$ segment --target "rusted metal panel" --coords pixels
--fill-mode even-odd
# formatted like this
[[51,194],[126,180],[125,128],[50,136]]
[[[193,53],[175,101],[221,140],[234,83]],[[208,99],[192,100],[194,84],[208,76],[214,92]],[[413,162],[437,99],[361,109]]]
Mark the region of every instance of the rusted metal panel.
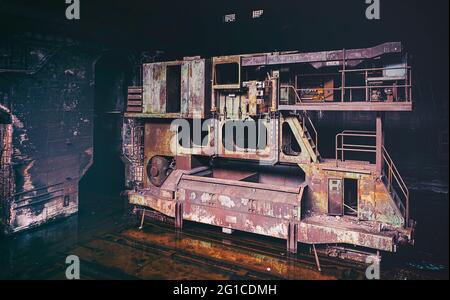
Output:
[[17,232],[41,225],[58,217],[58,218],[70,216],[78,211],[78,187],[75,185],[56,185],[47,188],[28,192],[20,194],[15,196],[14,204],[11,208],[10,213],[10,227],[12,232]]
[[192,76],[191,63],[189,62],[184,62],[181,67],[181,115],[185,117],[189,116],[189,111],[191,103],[190,98],[190,77]]
[[365,231],[358,228],[345,227],[345,223],[332,223],[329,219],[321,222],[306,220],[300,223],[299,228],[299,242],[309,244],[343,244],[359,246],[383,251],[392,252],[396,252],[396,234],[393,232],[383,232]]
[[[185,175],[180,182],[179,187],[184,189],[193,188],[195,185],[203,188],[205,192],[213,193],[215,190],[222,194],[231,196],[235,194],[247,199],[269,199],[273,202],[292,203],[297,203],[298,199],[297,200],[298,195],[305,186],[291,187],[283,187],[272,185],[248,182],[222,179],[216,178],[211,178],[188,175]],[[279,193],[283,193],[283,198],[276,197]]]
[[266,65],[268,60],[267,59],[267,55],[260,55],[256,56],[242,57],[242,65],[243,67],[250,66]]
[[249,107],[248,112],[250,116],[256,116],[258,112],[257,109],[258,105],[257,104],[257,89],[256,84],[258,84],[254,81],[250,82],[249,81],[248,87],[249,91],[248,96],[249,96],[248,107]]
[[344,54],[346,60],[357,60],[373,58],[386,54],[393,53],[402,53],[402,45],[398,42],[394,42],[392,43],[387,43],[376,46],[372,48],[346,50],[328,51],[307,53],[285,54],[268,54],[264,56],[259,55],[255,57],[242,57],[242,66],[254,66],[266,64],[269,65],[290,64],[301,63],[309,63],[331,61],[337,61],[338,63],[344,59]]
[[343,194],[343,183],[342,179],[328,179],[328,211],[329,215],[336,215],[338,216],[343,215],[344,210],[343,201],[344,201]]
[[[210,60],[196,58],[183,61],[179,61],[159,63],[145,64],[143,66],[143,114],[135,116],[144,117],[146,116],[154,118],[177,118],[181,117],[188,118],[204,118],[209,112],[209,99],[211,82],[210,81],[211,72],[210,65]],[[168,67],[180,66],[179,76],[181,77],[174,81],[177,86],[179,93],[169,100],[168,95],[174,87],[168,86]],[[167,101],[179,101],[179,111],[170,111]],[[178,76],[174,74],[170,76]]]
[[234,170],[220,169],[214,169],[212,172],[212,177],[215,178],[228,180],[243,181],[247,181],[250,179],[256,180],[257,178],[258,173],[249,171]]
[[142,112],[143,108],[143,101],[142,103],[143,95],[143,91],[142,87],[139,87],[133,86],[128,88],[128,90],[127,107],[126,112],[132,112],[130,113],[137,112]]
[[154,113],[158,114],[162,114],[166,112],[166,64],[162,63],[154,63],[150,64],[143,64],[143,112],[152,114]]
[[193,176],[183,176],[178,187],[178,199],[184,203],[184,219],[212,225],[241,230],[279,238],[286,238],[289,221],[297,221],[300,215],[301,196],[304,186],[296,188],[283,188],[262,184],[242,182],[231,180],[204,178]]
[[209,78],[208,80],[207,60],[203,59],[194,59],[196,60],[183,61],[182,67],[181,92],[182,96],[181,111],[182,116],[188,118],[204,118],[206,113],[205,106],[207,101],[206,97],[207,93]]
[[150,159],[152,155],[173,156],[170,146],[171,140],[174,134],[170,129],[170,123],[145,123],[145,152],[146,158]]
[[[145,170],[147,165],[151,158],[158,155],[161,156],[175,156],[171,149],[171,144],[172,138],[175,134],[170,129],[170,123],[165,122],[165,123],[145,123],[144,149],[144,161],[143,165],[144,169],[144,173],[146,174]],[[148,174],[144,178],[144,186],[147,187],[149,183],[148,180]]]
[[[170,153],[168,122],[149,120],[146,127],[156,132],[146,131],[146,161],[153,155],[171,156],[175,158],[175,170],[166,180],[159,189],[149,183],[133,194],[132,203],[153,208],[162,213],[176,218],[177,228],[183,227],[183,219],[223,227],[229,230],[241,230],[288,240],[288,251],[296,252],[298,241],[310,244],[347,244],[394,252],[401,239],[412,243],[412,228],[407,227],[405,208],[388,188],[379,166],[370,162],[354,161],[340,159],[329,160],[322,158],[318,149],[319,135],[310,116],[306,113],[297,113],[304,110],[333,111],[407,111],[412,110],[412,100],[406,96],[385,102],[359,99],[353,102],[352,89],[367,90],[368,86],[356,87],[352,86],[335,88],[328,77],[313,87],[320,86],[324,98],[302,99],[298,80],[299,74],[294,74],[287,68],[296,99],[289,99],[289,89],[286,98],[280,99],[279,91],[286,87],[280,85],[278,78],[280,64],[310,63],[315,67],[343,67],[339,74],[345,84],[345,72],[371,72],[384,72],[385,68],[359,70],[350,68],[367,60],[383,58],[384,54],[396,54],[402,51],[401,43],[387,43],[372,48],[308,53],[288,52],[216,57],[212,59],[212,69],[208,65],[208,60],[191,58],[181,62],[181,110],[179,114],[169,114],[163,111],[140,114],[144,118],[192,118],[206,116],[207,106],[210,99],[213,119],[209,127],[208,144],[184,148],[180,145],[174,145],[177,150],[176,154]],[[263,125],[267,130],[266,145],[250,146],[250,128],[246,124],[248,135],[228,137],[230,133],[226,125],[238,126],[237,122],[251,119],[257,121],[260,129]],[[247,78],[241,82],[241,67],[269,65],[266,79],[259,78]],[[245,170],[245,166],[239,171],[223,169],[222,163],[237,160],[260,165],[255,172]],[[358,180],[358,184],[353,191],[351,213],[344,209],[346,190],[345,180]],[[283,167],[279,163],[294,167],[300,167],[304,174],[289,175],[276,173]],[[208,69],[213,73],[212,94],[207,95]],[[199,166],[213,166],[196,174],[194,169]],[[220,81],[217,73],[231,75]],[[404,84],[405,94],[408,95],[409,84]],[[363,150],[369,152],[371,146],[363,145]],[[214,164],[215,157],[220,163],[220,167]],[[342,149],[349,146],[342,141]],[[336,152],[341,149],[336,141]],[[264,172],[262,166],[271,170]],[[330,87],[324,91],[322,85]],[[235,64],[228,67],[222,64]],[[385,88],[378,84],[377,89]]]
[[262,124],[266,127],[267,131],[266,147],[262,149],[243,149],[234,144],[232,149],[228,149],[221,141],[225,140],[223,127],[229,122],[233,123],[234,122],[224,118],[222,118],[216,124],[215,130],[219,141],[215,143],[216,147],[216,152],[219,157],[228,158],[241,159],[254,160],[262,163],[275,165],[279,160],[279,127],[280,121],[276,119],[263,120]]
[[344,178],[351,179],[355,179],[359,181],[358,190],[358,215],[361,221],[379,221],[400,228],[405,224],[404,218],[389,194],[383,182],[377,180],[375,166],[362,162],[349,162],[338,167],[332,168],[329,162],[326,161],[319,164],[309,165],[301,165],[306,174],[306,180],[310,192],[306,201],[306,210],[314,214],[327,214],[331,211],[342,216],[342,205],[343,203],[342,192],[336,196],[336,207],[330,207],[328,190],[330,181]]
[[[291,187],[281,187],[262,184],[212,178],[206,178],[189,175],[182,175],[174,173],[170,177],[178,178],[176,199],[183,203],[183,215],[184,219],[198,222],[256,233],[279,238],[286,238],[289,221],[298,221],[300,214],[301,199],[305,186]],[[154,188],[155,192],[135,193],[130,194],[130,202],[134,204],[151,207],[170,216],[174,216],[176,201],[161,197]]]

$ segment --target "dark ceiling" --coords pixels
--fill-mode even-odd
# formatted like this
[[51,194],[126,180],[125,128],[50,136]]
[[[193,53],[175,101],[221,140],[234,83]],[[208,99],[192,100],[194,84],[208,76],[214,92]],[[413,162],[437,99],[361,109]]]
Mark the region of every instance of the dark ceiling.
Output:
[[[387,41],[402,41],[412,56],[421,75],[435,85],[434,89],[448,102],[448,76],[449,54],[448,39],[449,17],[449,0],[381,0],[381,20],[371,22],[365,18],[366,0],[289,0],[256,1],[250,0],[205,1],[115,0],[81,0],[81,19],[73,21],[65,20],[66,0],[0,0],[0,30],[15,32],[35,31],[70,36],[88,42],[98,43],[107,47],[143,50],[163,50],[168,58],[177,58],[193,55],[210,56],[228,54],[283,50],[313,51],[372,46]],[[222,23],[222,16],[229,13],[237,13],[237,21],[233,23]],[[251,11],[258,9],[265,10],[261,19],[251,19]]]

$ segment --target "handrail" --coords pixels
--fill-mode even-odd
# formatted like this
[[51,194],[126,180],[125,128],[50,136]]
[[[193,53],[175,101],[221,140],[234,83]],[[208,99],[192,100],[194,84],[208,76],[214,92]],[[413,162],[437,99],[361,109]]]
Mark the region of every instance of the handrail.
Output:
[[[403,195],[403,199],[400,197],[401,204],[403,205],[404,209],[405,226],[409,226],[409,210],[410,206],[409,202],[410,194],[409,190],[392,158],[389,154],[384,146],[382,146],[382,151],[383,159],[388,170],[387,175],[387,188],[392,197],[395,197],[394,193],[399,197],[394,186],[394,182],[398,185],[400,190]],[[363,137],[376,138],[376,134],[369,131],[359,131],[347,130],[336,135],[336,147],[335,151],[336,155],[336,167],[339,167],[339,160],[344,161],[345,157],[344,156],[345,152],[353,152],[376,153],[376,145],[365,145],[347,144],[343,141],[345,137]],[[339,152],[341,153],[341,157],[339,159]]]
[[376,132],[374,131],[370,131],[354,130],[345,130],[341,133],[347,134],[348,133],[355,133],[370,134],[376,134]]
[[405,226],[408,226],[409,220],[409,201],[410,193],[408,188],[406,184],[400,174],[393,160],[383,145],[383,157],[388,167],[389,172],[387,176],[388,182],[388,188],[390,192],[393,187],[393,178],[396,181],[405,199],[402,203],[405,208]]
[[[377,99],[372,99],[370,93],[371,90],[376,89],[392,89],[395,96],[394,101],[399,102],[412,103],[412,67],[405,65],[406,66],[378,68],[356,69],[343,69],[333,74],[326,74],[322,76],[340,76],[342,81],[341,86],[339,87],[327,87],[305,88],[298,88],[291,85],[283,85],[280,87],[292,89],[295,93],[298,104],[304,103],[301,97],[298,92],[306,92],[316,90],[320,90],[324,92],[332,93],[340,91],[341,93],[341,102],[377,102],[390,101],[388,97]],[[355,73],[354,77],[360,75],[365,77],[365,85],[346,85],[346,75],[350,76]],[[404,74],[398,77],[392,76],[384,77],[380,74],[381,77],[376,77],[377,74],[388,70],[405,70]],[[353,94],[359,91],[365,91],[365,96],[361,96],[362,99],[354,99]],[[370,84],[370,79],[378,79],[380,82],[376,84]],[[322,74],[304,74],[300,77],[317,76]],[[314,100],[320,102],[324,102],[325,99]],[[346,95],[347,91],[350,93],[349,99]],[[393,79],[395,83],[391,82]]]
[[[341,161],[344,161],[344,152],[367,152],[376,153],[376,146],[370,145],[344,144],[344,137],[359,137],[376,138],[376,134],[374,132],[370,131],[346,130],[336,135],[336,167],[338,164],[339,156],[339,152],[341,152]],[[339,145],[339,137],[341,142]],[[347,148],[351,146],[353,148]],[[363,149],[357,149],[361,147]]]
[[405,65],[405,66],[392,67],[378,68],[353,69],[339,70],[339,72],[348,72],[346,73],[355,72],[359,72],[372,71],[376,71],[395,70],[412,70],[412,67],[410,66]]
[[[320,89],[320,90],[329,91],[341,91],[342,89],[341,87],[331,88],[324,88],[326,87],[320,88],[301,88],[297,89],[294,87],[290,85],[284,85],[280,87],[283,88],[293,88],[295,92],[296,91],[308,91]],[[392,85],[380,85],[374,86],[366,85],[364,86],[347,86],[343,88],[346,90],[351,90],[364,89],[368,87],[386,88],[390,88],[395,87]],[[413,86],[410,84],[402,85],[398,84],[400,85],[395,85],[396,88],[400,88],[411,87]]]
[[358,210],[357,210],[350,206],[344,203],[344,207],[356,213],[357,214],[358,214]]
[[347,130],[336,135],[336,145],[335,151],[336,167],[338,167],[339,161],[339,152],[341,152],[341,161],[344,161],[344,152],[357,152],[372,153],[376,153],[376,146],[372,145],[344,144],[344,137],[361,137],[376,138],[376,134],[370,131],[365,131]]
[[[301,97],[299,96],[298,91],[294,86],[290,85],[281,85],[281,89],[285,88],[288,89],[292,89],[294,91],[296,98],[298,101],[298,103],[302,103]],[[289,102],[289,97],[288,100]],[[297,104],[297,101],[296,102]]]
[[304,111],[303,116],[303,126],[308,130],[306,127],[305,116],[308,121],[314,133],[315,137],[314,141],[315,147],[315,152],[316,156],[319,156],[319,144],[318,146],[319,141],[318,132],[311,119],[309,115],[306,111]]

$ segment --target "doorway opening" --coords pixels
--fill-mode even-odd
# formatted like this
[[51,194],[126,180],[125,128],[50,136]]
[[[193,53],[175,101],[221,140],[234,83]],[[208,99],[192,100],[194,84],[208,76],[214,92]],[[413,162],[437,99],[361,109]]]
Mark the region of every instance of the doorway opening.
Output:
[[173,66],[167,66],[166,77],[167,90],[166,113],[181,113],[181,65],[175,65]]
[[353,216],[357,216],[358,214],[358,180],[352,179],[345,179],[344,182],[344,215]]
[[342,194],[343,187],[342,189],[343,184],[342,179],[338,179],[330,178],[328,181],[328,214],[331,216],[342,216],[344,211],[343,204],[343,192]]
[[120,195],[125,186],[125,168],[121,158],[122,140],[121,132],[123,123],[123,115],[126,104],[125,102],[128,84],[131,80],[132,69],[127,58],[121,55],[111,53],[103,56],[95,63],[94,68],[95,75],[94,100],[94,108],[93,149],[93,164],[89,170],[79,183],[79,210],[92,209],[92,202],[96,202],[100,206],[101,200],[114,201],[121,203],[120,199]]

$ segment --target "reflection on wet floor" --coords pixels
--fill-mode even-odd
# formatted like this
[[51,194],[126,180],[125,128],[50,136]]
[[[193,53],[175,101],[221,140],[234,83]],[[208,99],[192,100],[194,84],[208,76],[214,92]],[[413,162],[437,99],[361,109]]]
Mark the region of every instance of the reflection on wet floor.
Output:
[[[286,256],[284,241],[237,232],[231,235],[222,234],[218,228],[188,223],[181,233],[171,225],[155,221],[147,221],[143,229],[139,230],[135,219],[125,212],[124,202],[118,199],[95,196],[93,207],[81,209],[78,215],[8,239],[2,240],[0,246],[0,279],[65,279],[66,257],[73,254],[79,256],[81,263],[81,279],[211,279],[215,280],[234,279],[365,279],[365,266],[320,256],[322,272],[317,271],[313,255],[309,253],[306,246],[297,256]],[[448,278],[448,266],[436,263],[421,263],[416,250],[413,254],[402,254],[386,259],[386,266],[382,266],[382,278],[387,279],[409,279]]]

